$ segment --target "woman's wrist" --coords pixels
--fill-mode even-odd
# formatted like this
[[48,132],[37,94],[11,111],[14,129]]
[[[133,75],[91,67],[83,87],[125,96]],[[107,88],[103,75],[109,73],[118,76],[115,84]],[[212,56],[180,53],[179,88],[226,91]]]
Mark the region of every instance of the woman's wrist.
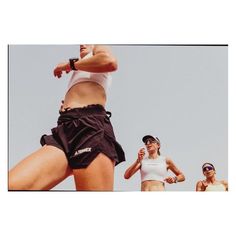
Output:
[[174,179],[174,183],[177,183],[179,181],[177,176],[175,176]]
[[64,70],[67,71],[71,71],[70,63],[66,63],[65,66]]
[[69,61],[69,65],[72,71],[73,70],[77,70],[75,66],[75,62],[79,61],[79,58],[70,58]]

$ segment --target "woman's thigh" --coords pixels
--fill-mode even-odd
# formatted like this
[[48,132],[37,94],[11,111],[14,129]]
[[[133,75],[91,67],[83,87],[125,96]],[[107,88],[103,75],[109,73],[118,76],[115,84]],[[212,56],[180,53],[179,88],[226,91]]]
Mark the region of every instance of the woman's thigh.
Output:
[[87,168],[79,169],[74,169],[73,172],[77,190],[94,191],[111,191],[113,190],[114,180],[114,161],[113,161],[105,155],[101,153],[94,159],[94,160]]
[[9,190],[49,190],[55,186],[67,177],[73,173],[69,166],[65,155],[63,151],[53,146],[46,145],[41,148],[27,157],[19,163],[13,168],[9,172]]

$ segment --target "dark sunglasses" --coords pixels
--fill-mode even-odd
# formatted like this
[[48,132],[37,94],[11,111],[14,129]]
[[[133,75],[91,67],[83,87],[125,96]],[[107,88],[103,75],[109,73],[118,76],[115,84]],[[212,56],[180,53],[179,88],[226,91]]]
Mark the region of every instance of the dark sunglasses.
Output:
[[145,145],[155,143],[157,143],[157,141],[152,139],[148,139],[145,141]]
[[214,168],[210,166],[205,167],[203,168],[203,172],[213,170]]

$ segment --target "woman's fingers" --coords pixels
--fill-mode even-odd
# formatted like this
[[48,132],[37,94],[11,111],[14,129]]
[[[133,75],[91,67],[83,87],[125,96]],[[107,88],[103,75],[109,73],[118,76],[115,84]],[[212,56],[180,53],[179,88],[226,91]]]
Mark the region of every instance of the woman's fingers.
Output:
[[72,70],[71,69],[68,63],[62,63],[58,64],[56,68],[54,70],[54,76],[60,78],[62,76],[62,72],[65,71],[67,73],[68,73]]
[[172,177],[168,177],[164,179],[165,182],[166,180],[166,182],[171,184],[175,182],[174,178]]

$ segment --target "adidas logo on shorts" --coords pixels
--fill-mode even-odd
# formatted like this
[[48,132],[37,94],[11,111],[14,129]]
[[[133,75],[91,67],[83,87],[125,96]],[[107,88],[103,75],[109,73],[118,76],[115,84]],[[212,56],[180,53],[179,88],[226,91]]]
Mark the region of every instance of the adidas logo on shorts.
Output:
[[73,156],[74,157],[86,152],[91,152],[91,149],[93,148],[83,148],[85,149],[81,149],[76,151],[75,152]]

